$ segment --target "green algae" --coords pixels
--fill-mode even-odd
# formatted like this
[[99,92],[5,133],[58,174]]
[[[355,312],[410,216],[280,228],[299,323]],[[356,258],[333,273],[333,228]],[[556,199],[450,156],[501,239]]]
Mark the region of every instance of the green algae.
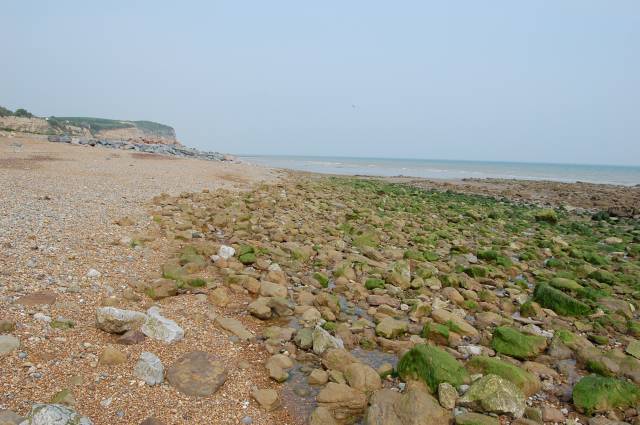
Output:
[[640,400],[640,388],[626,381],[618,379],[594,375],[590,375],[583,378],[573,387],[573,400],[576,408],[580,411],[590,415],[597,412],[603,412],[618,408],[622,409],[635,406]]
[[446,352],[431,345],[420,344],[415,346],[404,355],[398,363],[397,368],[398,375],[404,380],[413,379],[417,379],[422,381],[429,387],[432,392],[436,392],[439,384],[445,382],[449,383],[456,387],[468,381],[469,377],[465,368],[452,356]]
[[548,308],[561,315],[568,316],[582,316],[591,313],[591,308],[586,304],[545,283],[539,283],[534,290],[534,300],[539,303],[542,307]]
[[506,355],[520,359],[526,359],[535,357],[545,349],[547,344],[546,337],[525,334],[513,328],[507,327],[497,327],[493,333],[493,337],[491,341],[491,347],[498,352]]
[[537,392],[541,386],[539,379],[533,374],[519,367],[498,359],[486,356],[475,356],[466,363],[466,368],[470,373],[495,374],[514,383],[527,397]]

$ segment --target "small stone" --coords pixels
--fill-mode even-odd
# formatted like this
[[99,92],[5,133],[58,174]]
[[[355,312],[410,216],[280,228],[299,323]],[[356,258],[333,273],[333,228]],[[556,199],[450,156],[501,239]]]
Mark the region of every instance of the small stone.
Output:
[[125,345],[133,345],[141,343],[145,340],[146,336],[145,334],[138,330],[131,330],[126,332],[117,339],[117,343]]
[[308,384],[311,385],[323,385],[327,383],[329,378],[328,374],[325,370],[321,369],[313,369],[311,373],[309,374],[308,379]]
[[119,334],[128,331],[140,328],[147,318],[146,314],[136,311],[119,309],[114,307],[101,307],[96,310],[96,326],[100,329],[106,332]]
[[11,335],[0,335],[0,357],[4,356],[19,348],[20,344],[20,340],[18,338]]
[[227,367],[220,362],[217,358],[205,352],[195,351],[186,354],[180,358],[168,369],[167,376],[168,382],[179,391],[189,396],[205,397],[214,393],[223,385],[227,377]]
[[558,409],[551,406],[543,406],[541,409],[543,422],[564,423],[565,418],[563,413]]
[[98,278],[102,275],[101,274],[98,270],[92,268],[91,270],[90,268],[86,275],[90,278]]
[[380,321],[376,327],[376,334],[384,337],[390,339],[392,339],[402,334],[407,331],[408,327],[408,323],[406,322],[394,319],[391,317],[386,317]]
[[77,413],[71,408],[58,404],[35,404],[32,407],[30,412],[25,420],[19,425],[72,425],[92,425],[93,423],[90,419]]
[[279,407],[280,403],[279,398],[277,391],[270,389],[257,389],[252,392],[252,397],[259,403],[261,407],[267,411],[271,411]]
[[438,399],[442,407],[446,409],[450,410],[454,408],[458,397],[458,393],[454,387],[450,383],[443,382],[438,385]]
[[141,352],[140,359],[136,365],[134,371],[134,375],[145,382],[146,384],[151,386],[161,384],[164,380],[164,366],[158,357],[154,354],[150,352]]
[[0,425],[18,425],[22,423],[26,419],[10,410],[4,410],[0,409]]
[[638,359],[640,359],[640,341],[636,340],[632,340],[626,348],[626,352],[630,355]]
[[0,333],[8,333],[14,331],[16,326],[15,322],[8,320],[0,320]]
[[105,365],[117,365],[126,362],[127,358],[126,355],[117,349],[109,346],[104,349],[99,358],[100,364]]
[[164,317],[160,313],[160,309],[154,306],[148,309],[147,313],[148,317],[141,330],[145,335],[151,338],[157,339],[166,343],[171,343],[183,339],[184,335],[184,330],[174,321]]

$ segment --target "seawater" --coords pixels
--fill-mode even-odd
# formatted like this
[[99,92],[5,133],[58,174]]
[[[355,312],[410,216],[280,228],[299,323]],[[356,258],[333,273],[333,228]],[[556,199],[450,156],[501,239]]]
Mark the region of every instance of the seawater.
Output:
[[239,157],[244,161],[272,167],[331,174],[380,176],[405,176],[435,179],[456,180],[466,178],[489,178],[535,180],[546,180],[564,182],[582,182],[611,184],[632,186],[640,184],[640,166],[527,163],[507,162],[441,160],[334,157],[282,156],[252,155]]

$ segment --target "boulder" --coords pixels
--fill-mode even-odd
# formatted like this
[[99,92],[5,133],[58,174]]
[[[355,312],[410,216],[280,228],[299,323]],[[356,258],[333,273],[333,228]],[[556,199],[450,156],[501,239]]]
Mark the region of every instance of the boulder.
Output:
[[531,396],[540,390],[541,386],[541,382],[537,376],[525,370],[510,363],[494,358],[486,356],[477,356],[468,361],[466,365],[467,370],[471,373],[492,374],[497,375],[508,380],[514,384],[522,391],[525,396]]
[[344,372],[344,375],[349,386],[358,390],[362,391],[367,394],[370,394],[382,387],[382,383],[379,374],[371,367],[362,363],[352,363],[347,366]]
[[151,386],[161,384],[164,380],[164,367],[160,359],[155,354],[148,352],[142,352],[138,361],[134,369],[134,376],[144,381],[146,384]]
[[27,417],[20,425],[92,425],[93,423],[90,419],[77,413],[76,411],[66,406],[59,404],[35,404],[32,407]]
[[312,333],[312,342],[313,350],[315,354],[321,355],[327,350],[333,348],[344,348],[344,345],[341,339],[333,336],[327,331],[320,326],[316,326]]
[[390,339],[395,338],[401,335],[408,330],[408,323],[403,321],[397,320],[391,317],[386,317],[378,323],[376,327],[376,334],[384,337]]
[[135,330],[141,327],[147,319],[147,315],[141,312],[129,310],[125,310],[113,307],[101,307],[96,310],[96,327],[106,332],[120,334],[131,330]]
[[201,397],[205,397],[215,393],[224,383],[227,377],[227,367],[223,364],[214,356],[205,352],[196,351],[185,354],[181,357],[168,369],[167,376],[168,382],[180,392],[189,396]]
[[508,414],[515,418],[522,417],[526,406],[525,401],[525,397],[517,386],[511,382],[497,375],[489,374],[474,382],[469,389],[458,401],[459,405],[465,406],[488,413],[503,414]]
[[383,389],[374,393],[370,401],[370,406],[367,411],[365,419],[365,425],[449,425],[451,420],[451,414],[440,406],[437,400],[426,391],[418,386],[411,385],[407,391],[403,394],[387,389]]
[[468,336],[474,339],[479,337],[479,332],[475,328],[462,318],[450,312],[443,309],[434,309],[431,316],[435,322],[442,324],[446,324],[450,323],[454,325],[455,332],[465,336]]
[[436,392],[440,383],[447,382],[456,387],[468,381],[469,378],[468,373],[456,359],[448,353],[434,346],[430,345],[419,344],[404,354],[398,363],[397,370],[400,377],[405,380],[418,380],[427,385],[432,392]]
[[581,379],[573,388],[573,401],[578,411],[585,413],[589,415],[599,412],[606,412],[615,409],[623,409],[637,405],[640,401],[640,388],[632,383],[623,380],[595,375],[590,375]]
[[263,409],[267,411],[272,411],[279,407],[280,403],[279,397],[277,391],[273,389],[255,389],[252,393],[252,397],[256,400]]
[[343,384],[338,384],[330,381],[318,394],[316,399],[318,403],[319,407],[324,407],[330,412],[332,417],[340,424],[354,423],[357,418],[363,413],[367,405],[367,397],[363,392]]
[[499,327],[494,330],[493,337],[491,341],[491,347],[498,352],[510,356],[520,359],[529,359],[535,357],[543,352],[547,346],[547,340],[545,337],[525,334],[513,328],[507,327]]
[[171,343],[183,339],[184,335],[184,330],[174,321],[164,317],[160,313],[160,309],[154,306],[148,309],[147,314],[148,318],[140,330],[147,336],[167,343]]

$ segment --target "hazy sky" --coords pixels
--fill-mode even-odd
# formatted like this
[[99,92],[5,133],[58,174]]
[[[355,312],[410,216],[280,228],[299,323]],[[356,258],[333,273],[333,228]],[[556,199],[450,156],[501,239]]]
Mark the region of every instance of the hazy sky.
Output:
[[12,108],[25,107],[37,115],[82,116],[154,120],[174,126],[180,139],[190,146],[233,153],[285,154],[629,164],[640,164],[640,0],[423,1],[240,1],[212,2],[108,1],[2,1],[0,17],[0,104]]

